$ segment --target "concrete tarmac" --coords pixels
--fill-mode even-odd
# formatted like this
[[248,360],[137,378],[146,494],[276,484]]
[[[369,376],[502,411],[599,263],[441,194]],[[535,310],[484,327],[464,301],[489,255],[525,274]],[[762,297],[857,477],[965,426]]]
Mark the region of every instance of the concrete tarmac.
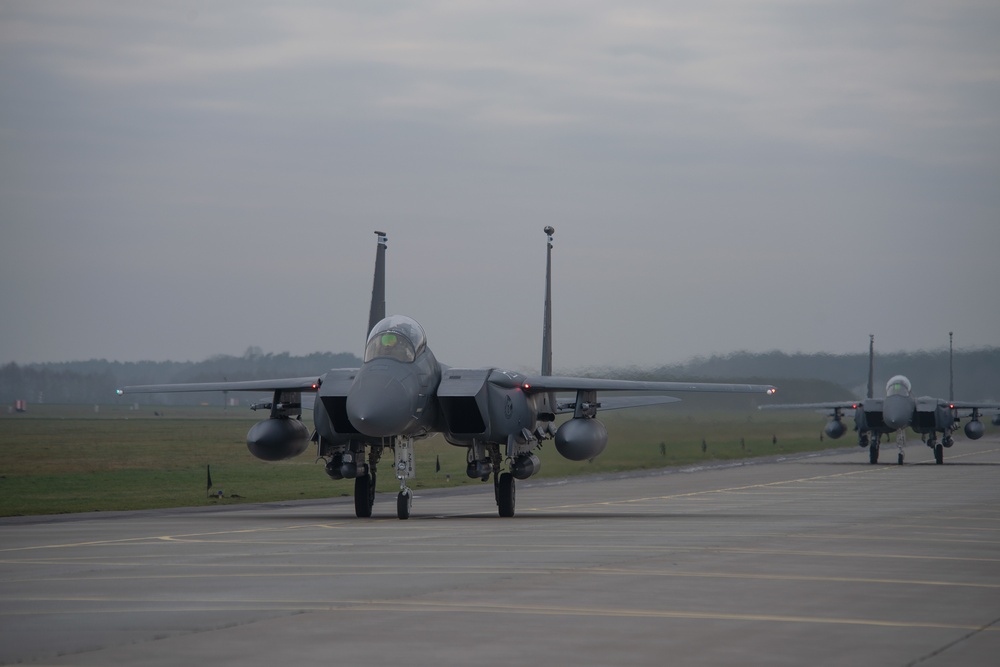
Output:
[[417,493],[410,521],[395,519],[395,496],[379,495],[373,519],[356,519],[352,499],[0,520],[0,661],[53,665],[387,665],[851,665],[1000,665],[1000,438],[992,434],[977,442],[959,441],[940,466],[919,441],[907,446],[907,465],[897,466],[895,446],[883,446],[884,464],[871,466],[861,449],[779,459],[517,485],[517,517],[498,518],[491,486]]

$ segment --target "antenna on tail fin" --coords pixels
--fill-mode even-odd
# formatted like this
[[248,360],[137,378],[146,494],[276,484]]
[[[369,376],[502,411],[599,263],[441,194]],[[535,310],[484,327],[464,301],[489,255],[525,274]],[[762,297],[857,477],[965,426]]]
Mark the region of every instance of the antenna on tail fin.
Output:
[[378,322],[385,318],[386,314],[385,305],[385,253],[387,246],[387,235],[380,231],[374,231],[378,238],[373,285],[368,326],[366,333],[366,339]]
[[552,334],[551,311],[551,258],[554,230],[553,226],[546,226],[543,231],[547,234],[547,252],[543,331],[541,376],[552,376]]
[[870,334],[869,364],[867,391],[867,398],[873,398],[873,386],[874,364],[874,335]]

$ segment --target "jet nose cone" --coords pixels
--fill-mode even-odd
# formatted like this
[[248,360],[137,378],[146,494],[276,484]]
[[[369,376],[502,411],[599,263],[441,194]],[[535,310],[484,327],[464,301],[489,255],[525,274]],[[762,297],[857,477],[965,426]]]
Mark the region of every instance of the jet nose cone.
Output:
[[883,421],[889,427],[895,430],[905,428],[909,426],[913,415],[914,407],[911,400],[906,397],[898,395],[886,397],[883,404]]
[[385,437],[404,434],[411,420],[410,397],[401,383],[393,377],[383,374],[373,376],[359,377],[348,393],[346,404],[347,415],[352,425],[360,432],[371,437]]

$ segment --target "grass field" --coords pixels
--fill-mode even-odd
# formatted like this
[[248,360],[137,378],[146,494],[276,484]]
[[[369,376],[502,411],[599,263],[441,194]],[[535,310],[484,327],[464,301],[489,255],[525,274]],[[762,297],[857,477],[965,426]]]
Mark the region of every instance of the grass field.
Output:
[[[261,416],[240,408],[190,407],[144,408],[137,412],[125,406],[33,406],[27,414],[0,414],[0,516],[123,510],[353,496],[353,480],[331,481],[311,450],[289,462],[269,463],[254,459],[245,446],[245,433]],[[851,445],[855,441],[850,432],[838,441],[819,438],[826,419],[813,412],[760,413],[755,411],[707,412],[685,411],[673,405],[601,413],[610,435],[607,450],[591,462],[571,462],[560,457],[548,440],[539,455],[542,460],[540,477],[558,477],[601,472],[657,468],[715,460],[761,456]],[[489,487],[465,476],[465,448],[453,447],[437,436],[416,443],[417,477],[409,483],[412,488],[470,485]],[[387,452],[380,467],[378,491],[395,494],[399,487],[391,472],[392,452]],[[214,486],[206,489],[209,468]],[[304,419],[311,428],[311,412]],[[434,472],[438,459],[442,470]]]

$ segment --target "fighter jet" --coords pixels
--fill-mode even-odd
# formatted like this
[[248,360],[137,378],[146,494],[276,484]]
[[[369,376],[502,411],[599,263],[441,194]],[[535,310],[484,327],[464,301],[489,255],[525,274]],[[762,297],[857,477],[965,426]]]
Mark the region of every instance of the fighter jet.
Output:
[[837,439],[847,431],[842,419],[846,410],[854,410],[855,429],[858,433],[858,446],[869,450],[870,464],[878,463],[881,437],[895,433],[898,448],[897,463],[903,465],[907,427],[922,436],[922,441],[933,450],[936,464],[944,464],[944,450],[953,446],[954,441],[951,435],[963,418],[959,411],[970,410],[966,417],[971,419],[964,425],[964,433],[971,440],[979,439],[984,433],[980,410],[1000,408],[1000,404],[962,401],[955,401],[953,377],[950,386],[950,396],[948,400],[926,396],[913,397],[911,381],[903,375],[896,375],[888,380],[884,398],[873,398],[874,350],[874,335],[870,335],[868,384],[866,399],[848,402],[761,405],[758,409],[803,409],[832,410],[824,430],[829,437]]
[[[386,450],[394,452],[393,470],[400,485],[397,501],[397,518],[410,518],[413,495],[406,482],[414,477],[414,442],[439,432],[450,444],[467,448],[467,476],[487,482],[492,477],[499,517],[515,515],[515,482],[539,473],[541,462],[536,452],[545,440],[554,439],[557,452],[577,462],[597,457],[608,444],[608,431],[596,417],[599,409],[605,410],[673,402],[681,399],[663,395],[620,395],[598,399],[598,392],[661,392],[665,391],[774,393],[771,385],[632,381],[552,376],[551,263],[554,229],[546,226],[547,244],[542,373],[535,377],[494,367],[456,368],[440,363],[431,350],[423,327],[409,316],[385,314],[385,258],[387,235],[377,231],[376,263],[362,368],[333,369],[316,376],[257,381],[131,386],[117,392],[272,391],[272,402],[251,406],[270,410],[269,418],[253,425],[246,436],[250,453],[269,462],[301,455],[313,441],[329,475],[334,480],[353,479],[356,516],[372,516],[378,467]],[[303,395],[314,396],[312,436],[302,421]],[[572,415],[557,428],[556,415]]]

